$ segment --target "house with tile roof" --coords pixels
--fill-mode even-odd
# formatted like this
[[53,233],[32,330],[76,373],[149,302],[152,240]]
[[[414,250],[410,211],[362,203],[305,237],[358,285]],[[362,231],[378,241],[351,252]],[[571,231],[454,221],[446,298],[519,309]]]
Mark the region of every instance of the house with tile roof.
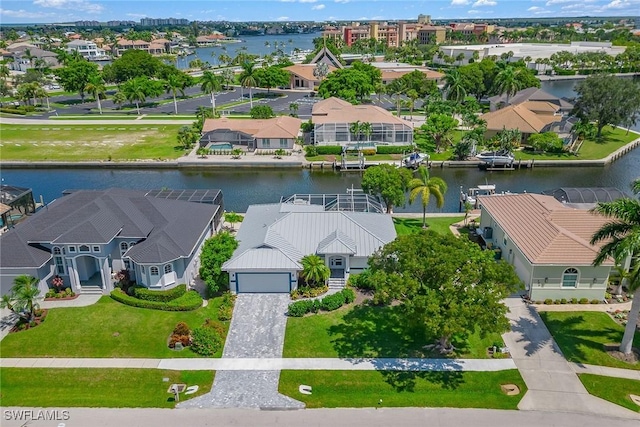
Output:
[[[348,146],[357,144],[361,146],[396,145],[411,145],[413,141],[413,128],[411,123],[400,118],[380,107],[372,105],[353,105],[347,101],[334,97],[330,97],[313,105],[311,121],[314,127],[313,138],[314,145],[335,145]],[[371,124],[371,135],[366,136],[367,140],[362,142],[363,135],[356,135],[350,132],[351,123],[359,122]]]
[[314,254],[322,257],[332,273],[330,281],[343,286],[349,275],[359,273],[367,268],[367,260],[375,251],[396,238],[396,232],[390,216],[375,210],[359,211],[348,206],[371,206],[358,200],[351,205],[347,199],[353,195],[339,195],[335,197],[319,197],[323,202],[316,204],[296,197],[282,203],[250,206],[237,236],[239,245],[232,257],[223,266],[223,270],[229,273],[231,291],[237,293],[265,292],[274,293],[288,293],[298,287],[298,274],[303,270],[301,260],[304,256]]
[[0,236],[0,290],[3,295],[9,292],[16,276],[26,274],[38,278],[42,295],[47,291],[52,280],[56,275],[62,277],[65,285],[77,293],[109,293],[113,288],[112,273],[124,270],[140,285],[159,290],[169,289],[182,283],[191,284],[198,273],[200,252],[205,240],[213,235],[220,225],[221,209],[218,205],[168,199],[161,195],[151,195],[143,191],[119,189],[73,191],[49,204]]
[[609,220],[604,217],[593,213],[586,209],[577,209],[559,201],[551,195],[529,194],[504,194],[502,195],[480,196],[479,200],[482,210],[478,232],[482,244],[488,249],[496,251],[496,255],[513,265],[516,272],[525,285],[528,296],[533,300],[572,298],[603,299],[610,273],[614,264],[612,260],[608,260],[598,267],[591,265],[601,247],[590,243],[591,235]]
[[236,146],[247,147],[247,150],[252,151],[259,149],[292,149],[300,133],[301,120],[290,116],[280,116],[269,119],[230,119],[225,117],[214,119],[206,119],[203,126],[200,147],[215,149],[216,144],[227,143]]
[[539,101],[546,102],[557,105],[560,112],[570,112],[573,108],[573,104],[563,98],[558,97],[538,88],[532,87],[518,91],[510,97],[505,94],[501,94],[488,98],[490,103],[490,111],[495,111],[509,105],[516,105],[528,101]]
[[504,129],[519,129],[522,135],[522,143],[526,143],[530,135],[544,132],[551,131],[554,125],[562,122],[564,118],[560,111],[560,107],[547,101],[528,101],[515,105],[510,105],[499,110],[488,112],[479,117],[486,122],[485,138],[490,139]]

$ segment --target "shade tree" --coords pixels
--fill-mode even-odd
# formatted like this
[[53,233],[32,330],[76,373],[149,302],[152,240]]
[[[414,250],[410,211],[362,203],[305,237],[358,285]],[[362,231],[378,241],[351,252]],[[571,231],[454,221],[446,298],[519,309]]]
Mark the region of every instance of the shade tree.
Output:
[[370,167],[365,170],[361,183],[362,189],[367,193],[379,197],[385,202],[387,213],[392,213],[394,206],[401,206],[405,204],[406,200],[406,193],[408,189],[408,185],[413,177],[411,172],[405,168],[398,168],[389,164],[381,164],[381,165]]

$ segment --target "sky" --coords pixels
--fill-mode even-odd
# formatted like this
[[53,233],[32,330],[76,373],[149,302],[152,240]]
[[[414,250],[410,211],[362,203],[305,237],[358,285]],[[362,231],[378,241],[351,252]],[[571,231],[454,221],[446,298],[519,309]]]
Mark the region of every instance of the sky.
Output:
[[430,15],[434,19],[467,19],[525,17],[640,15],[640,0],[446,0],[438,1],[416,0],[412,1],[398,0],[205,0],[198,1],[130,0],[2,0],[0,4],[0,23],[42,23],[65,22],[80,20],[126,20],[139,21],[142,17],[157,18],[181,18],[204,21],[278,21],[382,20],[417,19],[418,14]]

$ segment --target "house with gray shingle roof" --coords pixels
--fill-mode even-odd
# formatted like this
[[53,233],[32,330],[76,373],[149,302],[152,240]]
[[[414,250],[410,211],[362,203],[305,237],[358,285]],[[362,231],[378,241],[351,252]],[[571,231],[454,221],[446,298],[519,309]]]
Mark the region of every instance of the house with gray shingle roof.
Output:
[[0,290],[2,294],[8,293],[16,276],[26,274],[39,278],[41,291],[45,292],[56,275],[62,278],[65,285],[77,293],[88,292],[109,293],[113,287],[112,273],[124,270],[140,285],[159,290],[169,289],[182,283],[190,284],[198,273],[200,251],[205,240],[219,228],[221,217],[220,205],[168,199],[142,191],[119,189],[74,191],[54,201],[0,236]]
[[597,267],[592,264],[601,246],[590,244],[591,236],[609,220],[605,217],[591,212],[587,209],[576,208],[549,195],[525,193],[482,196],[478,199],[482,209],[478,233],[482,244],[512,265],[525,286],[528,295],[532,300],[586,298],[590,300],[603,299],[614,260],[607,260]]
[[253,205],[249,207],[237,236],[239,244],[231,259],[223,265],[223,270],[228,272],[230,277],[230,290],[237,293],[256,292],[290,292],[298,287],[298,273],[303,269],[300,261],[304,256],[314,254],[324,259],[331,272],[331,280],[339,284],[345,282],[349,275],[359,273],[367,268],[367,260],[375,251],[396,238],[396,233],[391,216],[373,211],[361,212],[348,209],[349,203],[341,205],[339,210],[334,203],[321,204],[303,203],[296,202],[284,202],[277,204]]

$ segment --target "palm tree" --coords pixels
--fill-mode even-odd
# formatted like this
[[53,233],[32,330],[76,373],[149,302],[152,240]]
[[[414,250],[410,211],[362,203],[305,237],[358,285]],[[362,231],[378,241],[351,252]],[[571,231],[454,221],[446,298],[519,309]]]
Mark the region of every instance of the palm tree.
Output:
[[19,275],[14,280],[14,285],[11,291],[13,296],[14,302],[13,307],[22,312],[26,312],[27,318],[28,321],[32,320],[35,315],[35,310],[39,308],[37,301],[40,291],[38,287],[39,279],[35,277],[27,275]]
[[138,116],[140,113],[139,103],[145,101],[147,94],[145,88],[145,83],[144,79],[137,78],[129,80],[122,85],[122,91],[126,98],[130,102],[135,102],[136,107]]
[[354,122],[349,125],[349,129],[350,133],[354,135],[356,139],[356,141],[360,141],[361,127],[361,122],[359,121],[355,121],[357,122]]
[[522,85],[521,81],[519,79],[519,74],[522,72],[520,68],[517,69],[512,66],[508,65],[503,68],[496,76],[494,84],[497,90],[500,94],[506,94],[507,96],[506,102],[508,104],[510,96],[514,95],[517,91],[521,89]]
[[426,210],[431,196],[433,195],[436,201],[436,207],[441,208],[444,203],[444,195],[447,190],[447,185],[445,181],[437,177],[430,177],[428,169],[424,167],[420,167],[418,170],[419,177],[411,180],[408,185],[410,191],[409,200],[411,204],[420,196],[423,209],[423,228],[427,228],[426,221]]
[[178,111],[177,108],[177,94],[179,91],[181,95],[184,96],[185,83],[181,76],[177,74],[173,73],[168,75],[164,83],[164,86],[167,92],[172,94],[173,98],[174,108],[174,112],[177,116]]
[[319,284],[324,284],[329,278],[331,274],[330,270],[327,266],[322,258],[317,255],[307,255],[302,258],[301,262],[303,269],[299,275],[310,285],[313,286]]
[[317,78],[321,84],[323,80],[329,73],[329,69],[327,64],[323,62],[318,62],[314,68],[313,72],[313,76]]
[[209,71],[205,71],[201,78],[201,91],[210,93],[211,97],[212,111],[215,117],[215,110],[216,106],[215,101],[215,92],[222,90],[222,83],[220,77],[216,75]]
[[[629,312],[624,334],[620,346],[620,351],[625,354],[631,354],[634,335],[640,312],[640,201],[636,199],[623,198],[611,202],[599,203],[592,211],[612,219],[592,235],[591,244],[606,242],[600,249],[593,263],[594,267],[600,265],[611,257],[619,262],[623,259],[631,261],[626,277],[628,291],[633,293],[634,298]],[[632,187],[636,193],[640,193],[640,179],[633,182]]]
[[105,86],[104,81],[101,75],[97,74],[94,74],[89,77],[84,89],[86,92],[91,93],[94,97],[97,103],[99,111],[99,114],[102,114],[102,110],[100,98],[104,95],[106,90]]
[[367,142],[370,142],[370,138],[373,132],[373,128],[371,123],[369,122],[362,122],[360,125],[360,129],[361,133],[365,136]]
[[122,91],[117,91],[113,96],[112,101],[117,105],[119,110],[121,107],[123,103],[127,101],[127,97],[126,96]]
[[464,80],[462,76],[457,69],[451,69],[446,71],[445,78],[445,84],[444,88],[447,93],[447,99],[457,101],[455,102],[460,102],[467,96],[467,92],[464,86]]
[[252,87],[257,86],[257,82],[255,76],[254,63],[250,62],[244,62],[242,65],[243,71],[240,76],[241,86],[249,88],[250,102],[250,108],[253,108],[252,101]]

